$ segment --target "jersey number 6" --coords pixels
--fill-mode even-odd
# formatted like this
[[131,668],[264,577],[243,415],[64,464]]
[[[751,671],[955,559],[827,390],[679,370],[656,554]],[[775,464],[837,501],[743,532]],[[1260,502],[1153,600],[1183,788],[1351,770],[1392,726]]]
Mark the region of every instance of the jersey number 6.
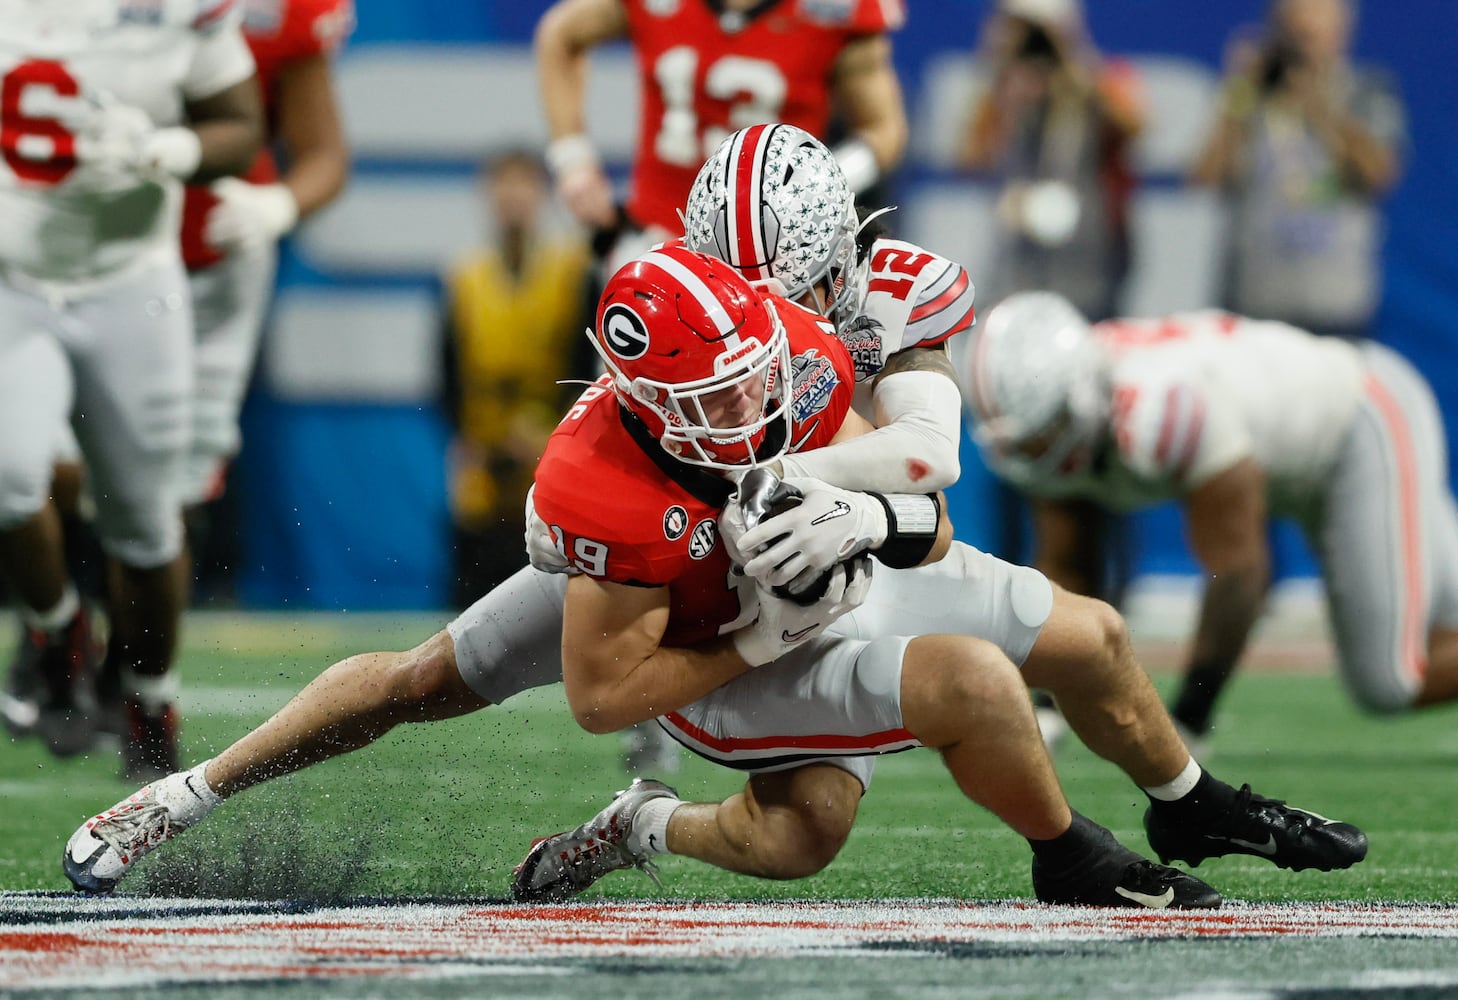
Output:
[[76,98],[81,91],[78,82],[61,63],[51,60],[29,60],[20,63],[4,75],[0,85],[0,155],[20,180],[52,186],[63,180],[76,166],[76,137],[56,118],[39,114],[36,106],[49,98]]

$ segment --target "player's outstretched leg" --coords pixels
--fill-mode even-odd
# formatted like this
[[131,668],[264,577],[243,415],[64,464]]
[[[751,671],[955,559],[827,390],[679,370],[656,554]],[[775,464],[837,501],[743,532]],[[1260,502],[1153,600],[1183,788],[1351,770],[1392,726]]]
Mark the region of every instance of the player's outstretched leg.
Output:
[[62,866],[76,887],[89,892],[110,892],[140,857],[203,819],[218,802],[255,785],[370,744],[400,723],[433,721],[458,716],[485,707],[488,703],[466,685],[457,667],[452,637],[444,630],[410,651],[358,654],[332,665],[275,715],[208,762],[152,782],[127,799],[91,819],[70,837]]
[[678,801],[676,791],[659,780],[638,778],[626,789],[616,793],[611,803],[588,822],[573,830],[537,840],[514,872],[511,892],[516,901],[536,903],[561,902],[579,893],[610,872],[632,868],[641,870],[656,882],[656,871],[650,857],[661,850],[661,846],[646,842],[645,837],[657,836],[634,824],[634,819],[645,804],[655,800],[671,800],[675,806]]
[[[1365,859],[1369,843],[1365,834],[1356,827],[1255,794],[1248,784],[1241,786],[1227,806],[1204,817],[1193,815],[1178,802],[1153,801],[1143,820],[1150,845],[1162,861],[1178,860],[1196,866],[1208,858],[1240,853],[1265,859],[1282,868],[1298,871],[1309,869],[1328,871],[1347,868]],[[1215,785],[1221,784],[1207,774],[1203,778]]]
[[63,869],[67,877],[78,890],[91,893],[110,893],[142,857],[206,817],[222,801],[209,787],[203,775],[209,762],[203,762],[189,771],[174,773],[151,783],[84,823],[69,839],[63,855]]

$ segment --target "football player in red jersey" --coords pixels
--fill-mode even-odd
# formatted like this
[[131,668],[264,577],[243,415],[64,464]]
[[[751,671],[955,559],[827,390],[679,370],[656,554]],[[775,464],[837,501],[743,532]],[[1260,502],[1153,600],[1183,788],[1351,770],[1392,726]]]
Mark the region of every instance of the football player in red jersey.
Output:
[[551,139],[547,154],[562,197],[581,222],[598,229],[614,229],[620,222],[612,188],[587,133],[583,108],[589,50],[613,39],[627,38],[634,48],[640,73],[639,141],[624,215],[627,225],[648,235],[629,244],[639,249],[683,232],[678,217],[699,166],[729,132],[759,122],[782,121],[825,138],[834,112],[842,117],[851,134],[836,152],[856,192],[866,189],[901,158],[908,130],[900,86],[891,61],[888,34],[903,25],[905,13],[899,0],[559,0],[539,21],[535,42],[541,91]]
[[866,554],[901,570],[939,560],[950,548],[950,527],[935,496],[839,491],[831,517],[856,526],[825,594],[809,605],[778,596],[739,572],[717,522],[737,475],[796,446],[812,449],[870,429],[849,405],[855,379],[849,356],[824,319],[784,299],[760,295],[727,263],[675,247],[651,251],[612,277],[601,300],[593,343],[604,360],[610,390],[584,399],[558,427],[538,467],[534,503],[579,573],[567,585],[563,623],[563,680],[573,715],[590,732],[609,732],[653,717],[701,756],[751,774],[743,792],[720,803],[684,803],[662,782],[638,779],[607,810],[576,831],[538,841],[515,874],[513,895],[525,901],[563,900],[612,870],[650,867],[658,853],[681,853],[738,873],[771,878],[803,877],[828,865],[847,837],[876,755],[926,745],[937,749],[964,794],[988,808],[1031,842],[1035,893],[1046,902],[1216,907],[1220,896],[1197,879],[1144,861],[1094,823],[1071,812],[1058,788],[1015,664],[993,641],[951,635],[854,637],[824,635],[837,618],[859,606],[870,587]]

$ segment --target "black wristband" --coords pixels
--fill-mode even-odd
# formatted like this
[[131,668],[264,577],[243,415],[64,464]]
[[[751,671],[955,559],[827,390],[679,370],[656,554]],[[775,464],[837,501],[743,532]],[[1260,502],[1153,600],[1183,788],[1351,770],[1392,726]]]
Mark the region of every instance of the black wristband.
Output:
[[890,497],[876,492],[870,492],[882,505],[886,513],[888,529],[886,541],[870,551],[882,564],[892,568],[912,568],[924,562],[934,547],[938,538],[941,513],[941,502],[938,494],[894,494]]

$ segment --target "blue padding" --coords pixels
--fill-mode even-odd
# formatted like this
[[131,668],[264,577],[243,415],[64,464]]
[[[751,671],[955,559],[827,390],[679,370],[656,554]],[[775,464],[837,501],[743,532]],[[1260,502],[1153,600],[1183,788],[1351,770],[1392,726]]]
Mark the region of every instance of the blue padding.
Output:
[[245,448],[239,460],[240,488],[245,491],[240,597],[251,606],[362,610],[444,607],[448,601],[449,520],[444,469],[447,429],[435,410],[410,406],[314,405],[283,404],[255,394],[244,413]]

